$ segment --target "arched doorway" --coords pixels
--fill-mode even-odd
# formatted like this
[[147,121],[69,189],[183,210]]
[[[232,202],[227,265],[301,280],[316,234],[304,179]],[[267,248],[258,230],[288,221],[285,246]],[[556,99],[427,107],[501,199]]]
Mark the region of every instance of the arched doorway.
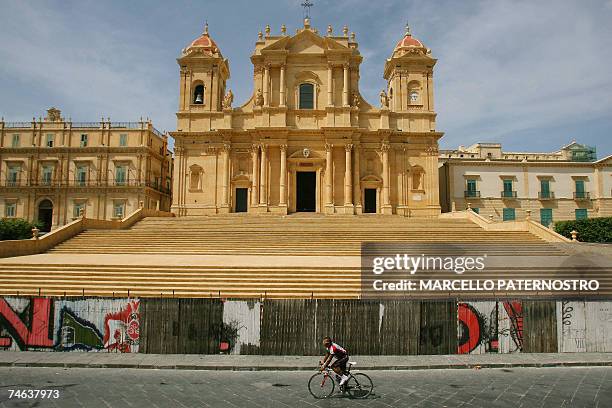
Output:
[[49,232],[51,229],[53,217],[53,204],[49,199],[44,199],[39,203],[38,210],[38,221],[42,224],[41,229],[42,232]]

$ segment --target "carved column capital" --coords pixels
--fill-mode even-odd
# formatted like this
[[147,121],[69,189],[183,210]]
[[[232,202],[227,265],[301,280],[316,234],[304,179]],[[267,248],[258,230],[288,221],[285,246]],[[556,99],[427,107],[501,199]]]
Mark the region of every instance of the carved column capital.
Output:
[[280,151],[286,152],[287,148],[287,144],[283,144],[279,145],[279,147]]
[[325,147],[326,152],[328,152],[332,150],[333,148],[333,144],[329,143],[327,143],[326,142]]
[[351,152],[353,148],[353,144],[349,143],[347,145],[346,143],[344,147],[346,152]]

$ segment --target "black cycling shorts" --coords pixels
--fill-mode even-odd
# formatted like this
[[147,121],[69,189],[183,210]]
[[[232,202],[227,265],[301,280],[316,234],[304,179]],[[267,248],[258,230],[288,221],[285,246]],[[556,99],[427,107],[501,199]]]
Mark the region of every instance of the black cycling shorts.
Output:
[[331,368],[339,367],[343,372],[346,371],[346,367],[349,360],[349,356],[345,354],[345,356],[338,358],[336,358],[334,362],[331,364]]

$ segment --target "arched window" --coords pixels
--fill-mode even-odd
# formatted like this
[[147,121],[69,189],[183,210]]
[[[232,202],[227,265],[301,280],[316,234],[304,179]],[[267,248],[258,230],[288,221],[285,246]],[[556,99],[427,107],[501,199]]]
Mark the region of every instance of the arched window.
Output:
[[197,85],[194,91],[193,104],[204,104],[204,86],[202,85]]
[[310,83],[304,83],[299,85],[299,109],[314,109],[314,85]]

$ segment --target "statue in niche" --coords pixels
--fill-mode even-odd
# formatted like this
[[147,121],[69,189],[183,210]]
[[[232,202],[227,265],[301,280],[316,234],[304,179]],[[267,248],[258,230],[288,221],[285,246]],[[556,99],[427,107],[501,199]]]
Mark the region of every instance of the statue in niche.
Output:
[[189,180],[189,186],[190,190],[200,190],[201,188],[201,177],[203,170],[200,166],[196,165],[192,165],[191,167],[190,165]]
[[415,190],[423,190],[423,175],[424,173],[422,169],[423,168],[417,167],[412,170],[412,189]]
[[355,107],[359,107],[360,103],[360,99],[358,94],[357,93],[353,93],[352,100],[353,98],[353,106]]

